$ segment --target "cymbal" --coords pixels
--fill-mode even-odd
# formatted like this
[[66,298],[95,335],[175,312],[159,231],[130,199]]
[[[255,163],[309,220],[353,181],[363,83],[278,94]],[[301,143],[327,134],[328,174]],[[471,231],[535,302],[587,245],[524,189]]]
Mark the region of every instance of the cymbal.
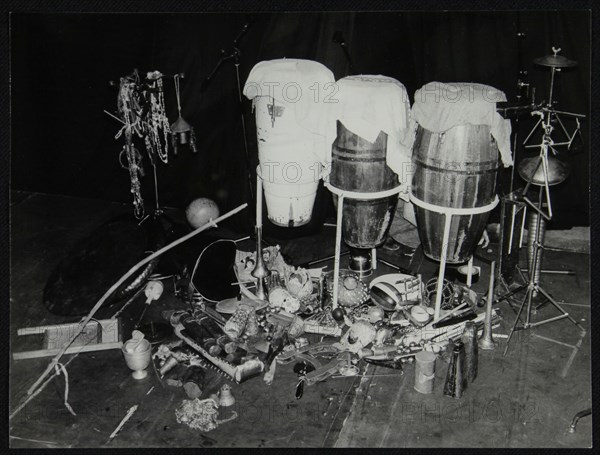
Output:
[[[519,165],[518,168],[519,175],[525,180],[534,185],[540,186],[544,186],[544,174],[543,167],[540,161],[540,156],[523,159]],[[570,170],[568,165],[549,155],[548,160],[548,185],[551,186],[561,183],[568,177]]]
[[577,65],[577,61],[571,60],[563,56],[559,55],[548,55],[541,57],[533,59],[533,63],[543,66],[560,68],[573,67]]

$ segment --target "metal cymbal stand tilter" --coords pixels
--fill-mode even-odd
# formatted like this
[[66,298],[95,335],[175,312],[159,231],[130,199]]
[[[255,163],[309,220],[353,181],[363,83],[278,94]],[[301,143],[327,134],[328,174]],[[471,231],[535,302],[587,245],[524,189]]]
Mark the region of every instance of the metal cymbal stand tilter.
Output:
[[[535,63],[551,67],[551,79],[548,103],[533,111],[531,115],[539,115],[540,119],[535,125],[523,143],[526,148],[539,147],[540,152],[538,157],[524,159],[519,168],[520,174],[527,182],[522,194],[522,200],[532,209],[536,212],[535,233],[532,248],[532,258],[529,264],[528,282],[502,298],[505,299],[526,288],[525,295],[518,310],[514,324],[509,334],[504,354],[508,351],[509,344],[515,331],[527,329],[566,318],[574,324],[585,334],[585,329],[556,302],[538,283],[535,271],[539,268],[543,243],[540,238],[540,232],[544,222],[551,220],[553,215],[549,186],[563,182],[567,175],[566,166],[559,161],[547,155],[549,150],[556,155],[558,146],[565,146],[570,147],[575,136],[580,129],[580,124],[578,119],[585,116],[567,112],[557,111],[552,108],[552,98],[555,72],[559,70],[561,66],[574,66],[575,63],[557,55],[560,49],[553,48],[554,55],[537,59]],[[537,292],[542,295],[556,308],[563,314],[536,322],[531,322],[532,299]],[[573,134],[569,135],[558,115],[558,113],[575,117],[577,126]],[[555,143],[551,136],[554,129],[552,125],[554,118],[559,123],[568,140],[563,142]],[[526,145],[529,139],[541,124],[543,130],[542,141],[539,145]],[[537,204],[526,196],[531,185],[539,186],[539,195]],[[521,315],[526,306],[525,322],[519,327]],[[543,209],[543,197],[546,196],[547,212]]]

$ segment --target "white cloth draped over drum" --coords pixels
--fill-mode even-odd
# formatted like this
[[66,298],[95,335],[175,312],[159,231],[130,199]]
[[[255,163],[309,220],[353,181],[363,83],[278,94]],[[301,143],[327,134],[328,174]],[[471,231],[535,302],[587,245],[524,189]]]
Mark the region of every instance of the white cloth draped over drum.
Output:
[[[410,173],[412,148],[413,132],[409,127],[410,121],[410,106],[408,94],[403,84],[393,78],[380,75],[358,75],[342,78],[336,82],[337,93],[332,96],[331,102],[327,103],[329,123],[328,136],[326,142],[331,145],[337,136],[336,120],[340,121],[348,130],[370,142],[375,142],[381,130],[388,135],[386,161],[391,170],[398,174],[401,184],[410,185],[411,177]],[[331,147],[328,161],[331,161]]]
[[244,95],[252,101],[255,114],[259,161],[258,173],[261,180],[267,206],[268,218],[276,225],[287,227],[302,226],[310,221],[319,181],[332,144],[326,142],[327,120],[324,100],[326,92],[335,90],[335,81],[333,73],[323,65],[314,61],[295,59],[278,59],[260,62],[252,69],[244,87]]
[[406,90],[402,84],[393,78],[379,75],[362,75],[343,78],[337,82],[338,91],[335,96],[337,103],[328,104],[331,131],[326,142],[331,143],[331,164],[328,175],[330,184],[337,189],[349,192],[366,194],[365,199],[348,198],[344,202],[342,220],[342,236],[346,244],[355,249],[367,249],[379,247],[386,239],[397,204],[398,194],[373,198],[366,195],[391,190],[408,191],[412,177],[411,146],[404,144],[409,132],[410,106]]
[[[496,102],[507,99],[503,93],[491,87],[479,84],[445,84],[433,81],[416,92],[412,111],[413,117],[418,124],[413,153],[414,173],[411,190],[412,198],[430,206],[426,208],[416,203],[415,215],[424,254],[432,259],[452,263],[466,262],[472,256],[485,229],[491,208],[481,213],[474,213],[485,207],[492,207],[496,198],[496,181],[500,155],[505,166],[510,166],[512,162],[510,147],[510,122],[502,118],[496,111]],[[449,216],[449,210],[458,209],[467,210],[465,214]]]
[[[243,90],[243,94],[252,101],[255,110],[262,96],[267,103],[274,101],[285,109],[293,110],[295,126],[303,130],[290,131],[286,128],[269,132],[269,138],[277,143],[281,139],[288,138],[304,134],[308,138],[313,135],[325,137],[327,129],[327,113],[324,100],[328,94],[335,91],[335,79],[333,73],[326,66],[314,61],[299,59],[289,59],[285,58],[259,62],[252,68]],[[313,141],[317,146],[311,151],[317,160],[324,162],[327,147],[331,142],[327,144],[321,140]],[[274,125],[279,120],[280,112],[276,111],[274,115]],[[258,130],[259,141],[263,138]]]
[[504,118],[496,111],[496,103],[508,101],[503,91],[487,85],[474,83],[452,83],[430,82],[415,92],[415,98],[412,108],[412,117],[423,128],[434,133],[441,133],[459,125],[486,125],[490,127],[492,136],[496,141],[504,167],[510,167],[513,163],[510,140],[511,130],[510,120]]

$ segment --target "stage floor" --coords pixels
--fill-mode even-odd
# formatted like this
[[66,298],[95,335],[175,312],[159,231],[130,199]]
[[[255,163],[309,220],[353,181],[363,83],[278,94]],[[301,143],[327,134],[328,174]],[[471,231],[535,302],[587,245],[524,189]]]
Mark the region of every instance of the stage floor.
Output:
[[[521,447],[590,447],[592,443],[591,417],[582,418],[574,435],[566,431],[575,413],[591,407],[590,312],[590,257],[587,253],[549,250],[544,255],[544,269],[574,269],[575,275],[542,275],[542,285],[587,331],[585,337],[566,319],[516,333],[506,357],[502,356],[506,340],[500,337],[497,351],[479,353],[479,374],[459,401],[442,395],[447,364],[438,358],[434,394],[424,396],[414,391],[414,366],[408,364],[403,372],[371,366],[361,368],[366,377],[332,378],[305,389],[303,398],[297,401],[294,395],[297,378],[290,365],[278,367],[273,385],[267,386],[260,376],[233,387],[236,405],[221,411],[221,418],[227,418],[234,409],[239,417],[206,434],[177,423],[174,410],[186,397],[183,389],[164,386],[152,372],[143,381],[134,381],[119,350],[80,354],[68,367],[69,385],[68,402],[77,415],[73,415],[64,407],[65,377],[59,376],[9,422],[10,447],[472,447],[482,448]],[[10,334],[12,353],[33,348],[30,341],[16,335],[19,328],[75,321],[50,314],[42,304],[43,289],[51,272],[72,246],[104,222],[131,209],[130,205],[49,195],[13,192],[11,204],[11,265]],[[298,264],[334,253],[335,228],[326,226],[319,235],[281,242],[282,251]],[[14,361],[10,359],[10,411],[15,409],[28,389],[48,365],[50,358]],[[379,256],[428,278],[434,275],[437,264],[424,257],[419,247],[415,250],[378,251]],[[496,258],[494,243],[474,260],[482,269],[482,276],[473,289],[484,294],[488,280],[488,261]],[[179,304],[167,283],[163,297],[151,307],[151,316]],[[496,332],[507,334],[516,315],[506,301],[496,306],[504,318]],[[116,438],[107,444],[108,437],[134,403],[140,406]],[[124,313],[124,325],[137,320],[144,302],[141,298]],[[551,305],[545,305],[533,317],[535,321],[559,314]],[[214,391],[226,380],[218,376],[211,385]],[[380,263],[376,275],[394,271]],[[579,344],[578,352],[569,347]]]

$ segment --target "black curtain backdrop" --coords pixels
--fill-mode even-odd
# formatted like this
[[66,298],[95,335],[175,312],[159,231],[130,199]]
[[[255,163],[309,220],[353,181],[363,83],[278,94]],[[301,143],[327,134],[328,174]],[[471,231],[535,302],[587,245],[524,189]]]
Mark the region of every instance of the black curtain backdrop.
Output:
[[[580,63],[576,68],[563,71],[557,77],[554,98],[561,110],[590,114],[590,13],[585,11],[515,12],[412,12],[258,13],[253,15],[228,13],[92,14],[59,13],[53,14],[17,13],[11,15],[11,187],[15,189],[126,202],[131,202],[128,172],[120,167],[117,158],[124,142],[113,138],[121,125],[102,111],[116,112],[117,88],[109,84],[137,68],[143,73],[157,69],[165,74],[186,73],[181,85],[183,117],[195,127],[199,154],[185,151],[158,168],[161,204],[183,209],[191,199],[203,196],[216,200],[222,213],[250,200],[234,65],[226,61],[203,91],[202,83],[221,56],[222,49],[230,53],[233,39],[250,19],[252,24],[240,42],[240,77],[242,85],[256,62],[283,57],[317,60],[331,69],[337,79],[350,74],[349,64],[340,46],[331,40],[336,31],[343,33],[357,73],[390,75],[404,84],[412,100],[415,91],[429,81],[486,83],[504,91],[512,102],[516,98],[519,69],[528,72],[526,79],[536,90],[536,102],[547,98],[550,70],[532,65],[533,58],[551,53],[552,45],[562,48],[561,54]],[[560,228],[589,224],[589,138],[590,118],[582,121],[582,137],[569,152],[561,152],[559,158],[569,163],[573,172],[567,181],[552,189],[555,218],[551,227]],[[310,226],[293,230],[269,228],[273,235],[304,235],[320,228],[326,215],[332,214],[330,194],[321,187]],[[243,110],[247,123],[251,175],[257,163],[256,135],[250,101],[243,98]],[[154,202],[151,169],[146,158],[147,175],[142,182],[144,198],[150,210]],[[167,111],[172,122],[177,117],[173,83],[165,80]],[[253,224],[251,209],[228,223],[239,231],[248,231]],[[522,117],[515,128],[521,141],[528,134],[537,118]],[[533,154],[517,148],[517,160]],[[568,129],[575,125],[567,118]]]

